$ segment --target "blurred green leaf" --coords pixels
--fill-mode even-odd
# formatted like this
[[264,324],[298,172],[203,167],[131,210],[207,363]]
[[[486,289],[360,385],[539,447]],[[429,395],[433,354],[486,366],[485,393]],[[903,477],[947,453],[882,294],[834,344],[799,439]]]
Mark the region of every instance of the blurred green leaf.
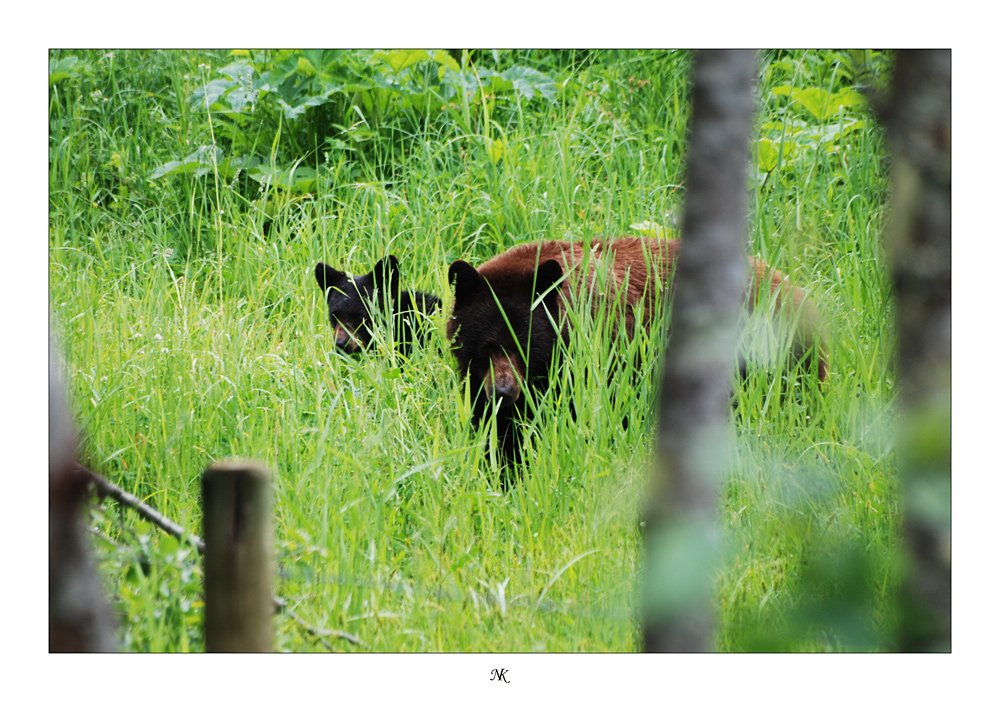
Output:
[[777,166],[779,153],[777,148],[772,140],[765,138],[757,140],[757,153],[758,169],[763,172],[768,172],[772,170]]
[[515,66],[508,69],[501,74],[504,79],[511,82],[513,89],[529,100],[533,99],[536,94],[546,100],[551,101],[555,99],[556,86],[552,79],[539,71],[525,66]]
[[866,100],[859,94],[849,88],[844,88],[835,95],[821,88],[812,87],[804,88],[795,88],[786,85],[774,87],[771,94],[790,97],[792,106],[800,106],[821,121],[825,121],[839,114],[843,108],[867,104]]
[[487,155],[491,162],[495,165],[502,159],[506,151],[506,146],[502,140],[495,140],[488,137],[483,137],[483,141]]
[[304,166],[295,167],[291,169],[287,169],[271,165],[263,164],[248,168],[247,172],[250,178],[258,182],[265,183],[285,189],[292,189],[298,192],[305,193],[315,192],[317,175],[315,168]]
[[418,63],[432,58],[431,52],[421,49],[410,49],[408,50],[396,50],[385,52],[376,52],[375,57],[386,62],[394,72],[399,72],[408,67]]
[[455,59],[446,51],[441,50],[438,50],[431,52],[433,60],[442,65],[442,71],[446,67],[454,71],[459,71],[461,68]]
[[765,137],[757,140],[758,171],[765,173],[770,172],[794,156],[795,150],[795,144],[792,140],[787,140],[783,143]]
[[181,161],[170,161],[154,169],[149,176],[149,180],[156,180],[166,175],[184,173],[196,176],[204,175],[217,169],[220,176],[227,179],[235,176],[237,170],[245,167],[252,162],[248,157],[226,157],[221,148],[209,146],[201,146]]
[[71,56],[60,59],[50,59],[49,64],[49,86],[51,86],[78,75],[79,71],[78,67],[79,59],[74,56]]

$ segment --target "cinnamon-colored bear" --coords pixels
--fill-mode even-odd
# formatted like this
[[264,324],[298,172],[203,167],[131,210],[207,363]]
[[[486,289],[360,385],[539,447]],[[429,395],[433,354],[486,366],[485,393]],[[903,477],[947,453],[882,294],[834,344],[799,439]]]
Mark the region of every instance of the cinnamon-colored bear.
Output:
[[[682,242],[649,237],[632,237],[589,242],[552,241],[519,245],[475,268],[463,260],[453,262],[449,270],[449,280],[455,289],[454,311],[448,321],[447,333],[462,376],[468,376],[474,397],[474,417],[477,422],[490,413],[496,400],[500,401],[497,426],[499,446],[505,459],[518,461],[522,450],[514,418],[527,416],[524,393],[545,391],[560,338],[567,343],[570,335],[565,308],[589,297],[592,301],[592,314],[603,314],[602,310],[617,310],[612,321],[614,332],[631,336],[637,319],[647,328],[659,314]],[[797,324],[792,350],[795,357],[810,356],[812,371],[823,381],[829,368],[823,352],[817,312],[803,290],[789,286],[783,274],[751,256],[746,302],[749,308],[773,295],[775,312],[791,313]],[[596,269],[607,267],[596,279],[605,280],[600,291],[593,290]]]

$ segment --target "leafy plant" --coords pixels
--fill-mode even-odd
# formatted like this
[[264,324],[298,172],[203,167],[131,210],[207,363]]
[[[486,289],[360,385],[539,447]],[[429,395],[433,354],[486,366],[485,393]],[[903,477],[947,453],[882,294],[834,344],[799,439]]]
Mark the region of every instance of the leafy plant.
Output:
[[63,81],[79,76],[81,72],[87,68],[87,64],[80,61],[79,57],[73,56],[67,56],[62,58],[51,58],[49,62],[49,86],[51,87]]
[[[288,50],[255,55],[247,51],[233,51],[236,61],[211,71],[216,77],[191,92],[191,110],[209,110],[213,116],[213,146],[200,146],[180,160],[172,160],[156,168],[150,177],[154,179],[170,174],[206,175],[215,166],[226,179],[244,167],[251,178],[281,187],[296,187],[299,191],[316,192],[309,184],[333,154],[370,150],[373,143],[387,140],[400,123],[417,124],[443,116],[467,134],[477,133],[477,105],[483,110],[485,124],[489,124],[485,104],[497,101],[554,101],[556,94],[555,80],[527,66],[512,66],[501,71],[467,65],[464,69],[446,51],[434,50],[352,51],[337,50]],[[494,164],[504,155],[503,143],[485,134],[483,144],[489,159]],[[305,157],[316,166],[295,166],[300,178],[281,178]],[[278,148],[278,137],[283,131],[294,150]],[[245,134],[255,134],[251,142]]]
[[785,84],[771,89],[772,96],[789,98],[777,112],[783,118],[765,122],[760,125],[760,137],[756,140],[757,167],[764,179],[774,171],[794,172],[796,159],[814,159],[829,156],[840,156],[851,148],[849,136],[868,127],[868,117],[862,109],[867,107],[866,99],[850,88],[843,88],[835,94],[814,87],[799,89]]
[[[773,183],[775,178],[790,178],[804,166],[813,171],[821,164],[832,180],[845,178],[837,173],[853,162],[859,150],[858,136],[864,137],[874,129],[866,97],[880,84],[886,69],[885,56],[880,52],[850,51],[846,52],[802,52],[798,53],[776,52],[765,63],[763,84],[768,102],[772,104],[771,117],[760,124],[755,146],[757,184]],[[803,75],[809,75],[810,85],[799,85]],[[826,82],[827,86],[817,85],[815,81]]]
[[102,532],[114,534],[118,540],[103,538],[94,540],[101,569],[109,581],[115,585],[114,605],[122,617],[122,643],[129,650],[156,651],[168,650],[187,651],[203,650],[203,631],[202,571],[200,558],[194,546],[158,532],[148,522],[136,521],[124,528],[103,508],[95,508],[90,511],[93,526]]

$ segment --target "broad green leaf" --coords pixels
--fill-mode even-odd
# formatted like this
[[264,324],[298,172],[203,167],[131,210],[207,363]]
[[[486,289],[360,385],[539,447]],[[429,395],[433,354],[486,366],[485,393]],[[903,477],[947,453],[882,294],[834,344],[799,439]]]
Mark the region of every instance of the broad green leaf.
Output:
[[238,171],[244,168],[248,165],[258,163],[259,159],[255,157],[239,156],[235,157],[231,156],[225,158],[217,164],[217,168],[221,177],[227,179],[231,179],[237,176]]
[[[181,161],[170,161],[153,170],[149,177],[151,181],[168,174],[183,173],[199,176],[210,172],[217,167],[221,176],[230,177],[235,173],[236,166],[233,160],[224,158],[224,152],[217,147],[201,146]],[[246,161],[245,157],[241,160]]]
[[837,104],[841,106],[861,106],[867,104],[867,99],[861,94],[850,88],[843,88],[836,94]]
[[155,180],[165,175],[176,172],[184,165],[179,161],[169,161],[153,170],[149,177],[150,180]]
[[863,130],[865,126],[864,120],[857,119],[844,123],[838,135],[839,136],[844,136],[856,131]]
[[[324,75],[331,62],[331,57],[327,55],[327,50],[317,49],[301,50],[301,57],[299,58],[300,72],[303,60],[308,64],[308,68],[305,69],[306,75],[311,76]],[[334,60],[339,52],[332,52]]]
[[831,112],[831,106],[832,96],[828,91],[818,88],[811,87],[803,89],[797,90],[793,93],[793,97],[815,117],[822,120],[827,118]]
[[504,71],[501,76],[512,83],[514,89],[527,99],[531,99],[537,94],[543,98],[550,101],[554,100],[556,91],[555,82],[549,77],[537,70],[523,66],[514,66]]
[[418,49],[420,50],[407,49],[409,50],[394,50],[386,52],[377,52],[375,56],[389,65],[392,70],[397,73],[410,66],[432,58],[431,53],[426,50]]
[[812,87],[799,89],[787,86],[778,86],[772,89],[772,94],[791,97],[791,105],[799,105],[819,120],[824,121],[836,116],[842,108],[852,106],[865,104],[865,98],[850,88],[844,88],[835,95],[823,89]]
[[201,87],[194,90],[191,95],[191,106],[196,109],[210,108],[218,102],[221,97],[238,85],[232,78],[227,77],[214,80]]
[[444,101],[440,100],[438,95],[433,94],[431,91],[406,95],[401,99],[400,104],[403,108],[412,109],[418,112],[423,113],[429,110],[437,112],[445,107],[448,99],[453,98],[455,94],[453,86],[444,86],[445,89],[442,88],[440,97],[444,98]]
[[49,71],[50,73],[62,71],[71,71],[80,60],[74,56],[69,56],[61,59],[51,59],[49,62]]
[[454,71],[461,71],[459,63],[446,51],[442,50],[436,50],[431,52],[433,60],[442,65],[442,68],[446,67]]
[[757,154],[758,172],[767,173],[787,162],[793,160],[798,148],[793,140],[787,139],[783,142],[779,139],[775,140],[765,137],[757,140]]
[[480,86],[479,81],[471,70],[459,71],[453,71],[445,67],[444,75],[442,78],[442,85],[454,88],[454,94],[447,97],[446,99],[452,99],[458,97],[464,92],[471,95],[478,91]]
[[308,58],[302,56],[298,58],[297,67],[297,71],[305,75],[310,76],[316,75],[318,72]]
[[251,179],[261,183],[268,182],[272,185],[280,188],[294,190],[305,193],[315,192],[317,176],[316,170],[312,167],[302,166],[287,169],[267,164],[261,164],[247,169],[247,173]]
[[303,96],[304,91],[298,81],[298,77],[294,73],[287,76],[273,91],[276,102],[284,109],[286,118],[290,120],[297,119],[305,110],[305,102],[316,96]]
[[235,112],[242,112],[248,104],[253,104],[256,100],[253,77],[254,70],[252,66],[246,63],[238,62],[224,68],[219,71],[230,78],[234,84],[226,96],[226,101],[231,109]]
[[762,138],[757,141],[757,158],[758,170],[764,172],[768,172],[774,169],[778,163],[779,154],[778,149],[772,140],[766,138]]
[[229,77],[231,81],[238,82],[248,82],[254,71],[253,67],[247,62],[239,61],[231,64],[218,70],[218,73]]
[[52,86],[66,79],[76,76],[79,72],[76,66],[79,61],[78,57],[70,56],[60,59],[52,59],[49,63],[49,85]]
[[514,90],[515,87],[512,81],[488,69],[482,69],[480,73],[482,92],[485,95],[495,95],[498,93]]
[[199,177],[207,174],[211,172],[211,167],[206,165],[195,162],[189,162],[183,164],[173,172],[187,174],[195,177]]

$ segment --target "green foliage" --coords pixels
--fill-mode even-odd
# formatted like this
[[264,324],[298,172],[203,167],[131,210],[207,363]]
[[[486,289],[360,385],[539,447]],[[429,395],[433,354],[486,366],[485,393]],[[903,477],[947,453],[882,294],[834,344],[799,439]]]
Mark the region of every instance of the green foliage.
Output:
[[[377,651],[634,651],[643,539],[638,522],[646,485],[661,331],[624,341],[584,314],[537,420],[526,429],[533,447],[519,488],[498,492],[495,459],[484,448],[491,426],[471,430],[468,388],[459,381],[444,338],[445,312],[436,316],[437,334],[407,362],[380,348],[358,358],[336,355],[313,267],[318,259],[359,274],[388,252],[400,258],[404,285],[448,297],[447,264],[460,257],[477,264],[516,243],[541,239],[675,233],[682,206],[691,56],[685,51],[410,51],[318,52],[53,51],[50,57],[49,230],[53,338],[62,349],[86,463],[195,533],[200,529],[199,474],[209,462],[234,455],[257,457],[273,468],[278,593],[310,625],[353,632]],[[734,470],[724,483],[721,522],[730,553],[717,578],[720,649],[850,650],[877,648],[895,616],[891,593],[897,535],[895,465],[887,428],[893,412],[891,301],[880,242],[886,188],[881,137],[855,96],[865,94],[849,53],[778,52],[764,56],[758,136],[772,142],[770,176],[757,182],[750,208],[750,248],[814,294],[831,330],[831,381],[821,390],[770,368],[754,368],[736,396]],[[143,528],[133,514],[107,509],[94,515],[99,562],[115,605],[123,615],[122,642],[127,650],[200,650],[200,563],[190,547]],[[282,650],[327,650],[288,616],[277,617],[275,646]],[[610,359],[629,358],[637,382],[612,379]],[[865,81],[877,85],[883,55],[869,53]],[[830,617],[824,599],[836,602],[844,617]]]
[[126,526],[124,513],[117,520],[109,508],[91,509],[92,525],[103,536],[93,540],[100,571],[107,581],[114,584],[115,604],[124,620],[120,630],[123,647],[128,650],[152,652],[157,651],[204,651],[203,631],[202,571],[196,548],[192,545],[159,533],[147,522],[129,520]]
[[49,86],[51,87],[65,80],[78,76],[83,66],[80,63],[79,59],[74,56],[68,56],[62,59],[51,59],[49,63]]
[[[555,101],[556,83],[537,69],[516,65],[500,71],[468,65],[463,69],[446,51],[410,50],[379,51],[285,50],[274,52],[231,51],[238,59],[222,68],[203,71],[218,76],[191,92],[191,110],[210,110],[213,114],[213,138],[225,144],[230,155],[213,154],[224,177],[233,177],[235,169],[247,167],[249,175],[258,181],[269,175],[267,169],[288,168],[288,161],[308,155],[269,150],[282,127],[297,152],[304,146],[318,165],[328,168],[331,154],[369,150],[377,143],[390,137],[392,131],[443,120],[446,128],[459,127],[465,134],[476,134],[481,112],[488,133],[490,116],[486,104]],[[153,178],[176,173],[203,175],[209,172],[190,163],[206,165],[203,146],[182,160],[165,163],[154,171]],[[493,140],[486,134],[484,143],[494,164],[500,157]],[[273,181],[280,187],[286,187],[280,180]]]
[[[806,52],[797,57],[771,57],[766,67],[764,87],[770,118],[761,121],[758,138],[756,142],[758,183],[765,184],[773,175],[787,179],[822,162],[829,168],[849,167],[856,158],[869,156],[869,150],[862,146],[865,135],[874,130],[873,118],[867,109],[867,101],[861,92],[874,90],[880,77],[868,64],[868,51],[859,57]],[[874,63],[880,73],[885,71],[884,60],[880,55]],[[807,86],[798,85],[804,78],[810,82]],[[825,80],[827,87],[815,84]]]

